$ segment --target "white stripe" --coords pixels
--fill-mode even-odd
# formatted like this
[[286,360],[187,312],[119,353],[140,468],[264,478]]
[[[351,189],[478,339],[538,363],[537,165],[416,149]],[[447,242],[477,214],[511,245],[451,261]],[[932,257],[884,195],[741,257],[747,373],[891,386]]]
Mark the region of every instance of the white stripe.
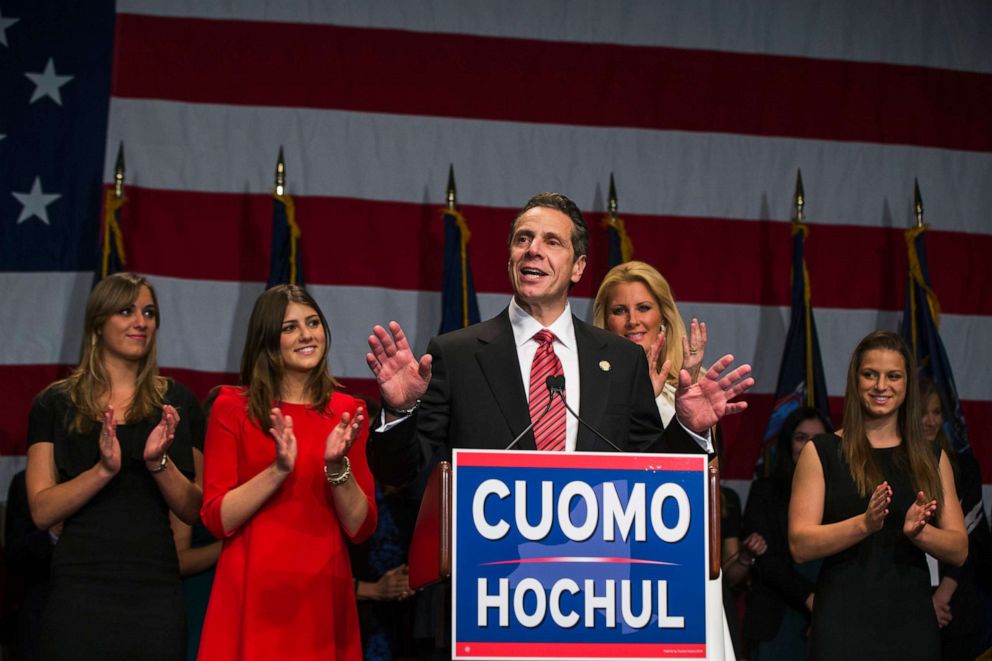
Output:
[[[163,366],[214,372],[237,372],[250,310],[263,284],[180,279],[151,276],[159,298],[162,321],[158,356]],[[0,364],[74,363],[77,359],[83,306],[91,274],[0,273],[0,290],[11,293],[0,299],[0,329],[6,342],[0,343]],[[370,287],[313,285],[308,288],[327,315],[332,331],[331,369],[341,377],[371,378],[364,360],[371,326],[399,320],[417,352],[422,352],[440,325],[440,295],[433,291],[404,291]],[[774,393],[790,312],[784,307],[685,302],[679,305],[686,319],[696,317],[707,322],[709,337],[708,362],[728,352],[755,367],[756,393]],[[901,312],[821,308],[815,311],[829,395],[843,396],[849,354],[863,336],[875,329],[897,329]],[[992,317],[944,314],[941,332],[962,399],[992,400],[992,384],[987,377],[987,366],[992,363],[992,345],[977,339],[992,336]],[[509,303],[508,295],[484,294],[479,297],[482,318],[494,316]],[[573,298],[572,311],[582,319],[589,319],[591,303],[588,298]]]
[[442,205],[449,164],[454,163],[462,204],[517,208],[538,190],[562,190],[586,210],[604,210],[605,185],[612,171],[617,181],[621,212],[734,219],[790,219],[797,167],[802,169],[806,195],[806,212],[809,223],[904,227],[912,225],[913,177],[919,178],[927,214],[935,229],[992,234],[987,212],[992,205],[992,154],[915,147],[670,131],[585,127],[288,108],[213,105],[112,98],[104,180],[112,183],[115,151],[122,140],[127,146],[128,182],[146,188],[244,194],[271,190],[274,164],[280,145],[285,149],[289,193],[294,194]]
[[454,0],[377,0],[372,2],[292,0],[120,0],[117,11],[152,15],[290,22],[468,34],[484,36],[701,49],[849,60],[860,60],[992,72],[992,53],[987,47],[992,19],[992,5],[980,0],[934,1],[930,0],[899,1],[828,0],[784,3],[773,0],[724,0],[634,1],[605,3],[594,0],[502,0],[498,3]]

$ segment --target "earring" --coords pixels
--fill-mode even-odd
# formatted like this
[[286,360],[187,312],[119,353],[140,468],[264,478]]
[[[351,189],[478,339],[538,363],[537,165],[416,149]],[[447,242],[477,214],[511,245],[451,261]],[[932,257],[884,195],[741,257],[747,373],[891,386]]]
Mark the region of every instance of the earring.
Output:
[[660,323],[660,332],[664,333],[665,331],[666,333],[666,326],[663,322],[661,325]]

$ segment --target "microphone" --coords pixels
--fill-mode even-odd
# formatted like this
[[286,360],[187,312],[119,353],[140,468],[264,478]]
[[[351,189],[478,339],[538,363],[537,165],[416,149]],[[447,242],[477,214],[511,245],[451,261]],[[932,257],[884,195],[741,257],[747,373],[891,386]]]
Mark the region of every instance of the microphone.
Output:
[[549,411],[553,402],[556,393],[563,397],[564,393],[565,381],[564,376],[557,376],[549,375],[546,379],[545,383],[550,393],[547,404],[543,411],[519,434],[518,434],[504,450],[505,451],[512,449]]
[[[564,395],[565,381],[564,374],[556,377],[548,377],[548,386],[552,391],[552,397],[557,393],[561,399],[566,409],[575,419],[599,438],[618,452],[626,452],[618,446],[584,420],[574,411],[569,406]],[[552,379],[556,380],[553,390],[551,383]]]
[[564,375],[549,375],[546,379],[545,383],[550,393],[550,395],[547,405],[537,418],[530,423],[504,450],[510,450],[520,441],[525,434],[533,428],[535,424],[543,418],[549,411],[555,395],[559,396],[567,411],[580,423],[598,437],[618,452],[626,452],[618,446],[584,420],[573,410],[569,406],[565,397],[565,379]]

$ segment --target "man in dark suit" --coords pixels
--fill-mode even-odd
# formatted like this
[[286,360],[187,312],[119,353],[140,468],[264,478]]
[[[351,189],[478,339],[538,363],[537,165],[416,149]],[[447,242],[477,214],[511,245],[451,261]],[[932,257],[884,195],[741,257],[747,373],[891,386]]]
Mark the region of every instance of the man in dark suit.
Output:
[[[416,359],[398,323],[374,327],[367,361],[379,384],[384,410],[384,421],[367,446],[372,472],[385,483],[403,483],[413,478],[434,446],[488,449],[503,449],[534,421],[541,439],[536,441],[533,430],[524,435],[516,446],[523,450],[546,446],[543,416],[553,416],[551,401],[540,367],[549,351],[537,336],[550,330],[553,373],[565,376],[564,400],[591,426],[625,451],[701,452],[709,430],[723,415],[744,410],[746,403],[728,401],[753,385],[746,364],[720,378],[733,357],[722,357],[699,383],[691,385],[685,372],[676,396],[677,421],[664,430],[654,398],[644,352],[638,345],[572,317],[568,300],[569,288],[581,279],[587,262],[588,231],[577,205],[563,195],[543,192],[530,200],[511,225],[508,270],[514,294],[509,306],[493,319],[431,339],[426,355]],[[613,451],[610,446],[561,410],[560,436],[549,447],[569,451]],[[545,397],[536,406],[533,398],[543,392]]]

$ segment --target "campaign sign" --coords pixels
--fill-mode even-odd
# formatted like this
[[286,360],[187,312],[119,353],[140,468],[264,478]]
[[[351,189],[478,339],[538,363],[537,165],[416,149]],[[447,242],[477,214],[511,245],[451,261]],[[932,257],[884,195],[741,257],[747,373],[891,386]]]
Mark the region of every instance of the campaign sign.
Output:
[[453,472],[452,649],[454,659],[590,659],[619,658],[700,659],[706,656],[707,519],[706,456],[598,453],[454,451]]

